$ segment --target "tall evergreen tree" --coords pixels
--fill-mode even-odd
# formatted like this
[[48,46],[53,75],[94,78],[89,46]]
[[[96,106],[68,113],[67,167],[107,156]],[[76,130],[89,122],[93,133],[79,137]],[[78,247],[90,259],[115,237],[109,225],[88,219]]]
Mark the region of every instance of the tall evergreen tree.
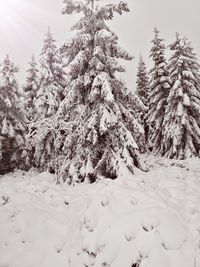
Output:
[[167,101],[167,104],[163,126],[163,132],[162,153],[172,158],[184,159],[193,155],[200,156],[200,84],[200,68],[195,54],[191,45],[186,38],[182,38],[177,34],[175,42],[170,47],[173,52],[169,66],[171,78],[173,82],[173,86],[170,91]]
[[159,32],[156,28],[154,31],[155,36],[152,42],[153,46],[151,49],[150,57],[153,59],[154,65],[150,72],[150,94],[148,100],[149,104],[149,108],[146,119],[148,129],[147,133],[150,147],[153,149],[154,153],[159,153],[163,141],[162,128],[167,101],[166,101],[169,94],[169,90],[171,86],[168,69],[167,63],[165,57],[165,46],[163,42],[163,39],[159,38]]
[[142,56],[140,56],[139,62],[137,75],[137,79],[136,83],[137,85],[136,92],[139,97],[142,101],[145,106],[148,106],[148,99],[150,90],[149,89],[149,79],[148,74],[145,63]]
[[37,102],[36,102],[38,110],[39,119],[49,117],[55,114],[60,104],[64,97],[65,93],[64,89],[66,85],[66,75],[64,71],[64,64],[61,56],[59,50],[56,45],[56,42],[48,27],[48,31],[45,36],[43,45],[41,53],[40,63],[41,83],[37,96]]
[[24,91],[24,96],[25,108],[29,121],[33,121],[37,114],[37,109],[35,105],[37,98],[37,94],[40,87],[40,84],[41,80],[39,74],[39,70],[36,63],[34,55],[33,55],[30,62],[29,63],[29,68],[27,71],[26,83],[23,87]]
[[147,142],[148,136],[148,127],[146,121],[146,113],[148,109],[149,105],[149,101],[148,100],[150,92],[149,87],[149,79],[148,74],[145,63],[142,57],[142,55],[140,55],[139,63],[138,66],[137,79],[136,83],[137,85],[136,89],[136,93],[139,98],[142,102],[143,103],[143,107],[141,110],[141,108],[136,111],[138,114],[139,119],[141,122],[144,128],[145,135],[143,137],[145,138],[141,138],[141,143],[142,151],[146,151],[148,148]]
[[33,124],[30,125],[29,139],[31,146],[35,149],[34,157],[36,166],[43,170],[49,168],[51,169],[54,164],[54,151],[55,129],[54,117],[59,106],[65,95],[65,88],[67,79],[64,70],[64,63],[59,50],[56,45],[56,42],[52,35],[49,28],[45,37],[41,53],[40,65],[40,69],[41,81],[39,89],[37,92],[37,98],[35,104],[37,111],[37,116]]
[[114,32],[106,25],[106,21],[111,20],[115,13],[121,14],[129,11],[127,4],[123,2],[116,4],[105,4],[101,1],[93,0],[76,1],[68,0],[64,0],[65,7],[63,11],[64,14],[80,13],[84,14],[80,19],[73,27],[77,32],[72,41],[65,44],[62,50],[68,55],[68,69],[71,77],[71,81],[67,87],[68,93],[59,110],[59,119],[63,124],[60,140],[64,141],[60,148],[65,155],[62,159],[61,175],[73,182],[86,180],[93,181],[100,176],[114,178],[118,176],[120,169],[120,165],[123,164],[133,172],[135,166],[142,168],[138,152],[138,146],[135,141],[142,130],[141,126],[127,108],[127,91],[123,83],[116,78],[116,73],[126,71],[119,63],[117,59],[131,60],[132,57],[118,45],[118,38]]
[[19,69],[13,64],[7,55],[2,64],[0,74],[0,144],[0,158],[1,172],[11,171],[14,167],[22,167],[22,158],[26,157],[25,145],[26,123],[26,119],[23,111],[20,104],[21,100],[20,99],[21,95],[17,81],[15,76]]

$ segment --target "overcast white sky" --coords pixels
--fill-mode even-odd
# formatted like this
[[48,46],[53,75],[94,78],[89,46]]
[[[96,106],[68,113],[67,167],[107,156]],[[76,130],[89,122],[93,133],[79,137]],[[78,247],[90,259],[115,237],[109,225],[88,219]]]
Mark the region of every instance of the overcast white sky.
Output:
[[[156,25],[160,30],[160,34],[166,41],[167,45],[173,41],[175,37],[175,32],[179,32],[187,37],[193,44],[196,53],[200,56],[200,17],[199,13],[200,7],[200,0],[126,0],[128,1],[131,12],[122,16],[116,16],[114,21],[111,23],[112,28],[119,36],[121,46],[127,49],[136,59],[127,65],[127,72],[124,77],[129,87],[135,87],[135,79],[139,55],[141,52],[149,65],[150,63],[149,57],[150,42],[153,37],[153,29]],[[32,53],[39,54],[42,44],[42,40],[47,30],[47,27],[50,26],[59,45],[66,41],[70,35],[69,31],[71,26],[76,20],[77,16],[71,16],[61,15],[61,11],[63,7],[62,0],[0,0],[0,16],[1,20],[0,27],[0,60],[1,62],[5,54],[9,54],[16,64],[20,66],[20,78],[23,79],[27,65]]]

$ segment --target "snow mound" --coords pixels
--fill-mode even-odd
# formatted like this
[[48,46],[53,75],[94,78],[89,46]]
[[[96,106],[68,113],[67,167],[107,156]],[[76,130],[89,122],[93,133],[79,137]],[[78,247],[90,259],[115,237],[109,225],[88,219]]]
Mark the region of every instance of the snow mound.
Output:
[[65,184],[56,186],[54,182],[55,177],[47,173],[38,174],[32,173],[24,174],[20,172],[11,175],[1,176],[0,181],[0,266],[9,267],[87,267],[163,267],[196,267],[200,266],[200,168],[200,159],[192,159],[185,161],[171,161],[149,157],[147,161],[150,167],[154,166],[149,173],[143,173],[139,171],[135,176],[125,173],[117,180],[102,180],[94,184],[82,184],[71,187]]

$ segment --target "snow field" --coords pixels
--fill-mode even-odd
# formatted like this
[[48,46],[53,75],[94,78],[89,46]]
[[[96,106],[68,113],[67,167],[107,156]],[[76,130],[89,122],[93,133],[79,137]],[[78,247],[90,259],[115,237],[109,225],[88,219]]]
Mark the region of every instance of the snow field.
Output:
[[122,176],[116,180],[101,180],[93,184],[79,184],[75,186],[55,185],[55,177],[47,173],[38,174],[34,173],[24,174],[20,172],[0,177],[0,267],[7,267],[98,267],[200,267],[200,163],[199,159],[192,159],[185,161],[171,161],[150,157],[146,160],[151,170],[148,174],[137,170],[134,176],[122,168]]

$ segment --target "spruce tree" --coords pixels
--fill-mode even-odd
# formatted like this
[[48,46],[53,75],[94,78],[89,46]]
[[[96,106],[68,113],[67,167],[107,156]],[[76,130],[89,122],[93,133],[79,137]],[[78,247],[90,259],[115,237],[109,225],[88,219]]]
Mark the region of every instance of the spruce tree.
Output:
[[173,53],[169,65],[170,73],[173,84],[167,99],[167,104],[163,126],[163,134],[162,153],[171,158],[184,159],[188,157],[200,155],[200,79],[199,65],[195,54],[191,45],[186,38],[182,38],[177,34],[175,42],[169,47]]
[[149,86],[149,79],[148,74],[145,63],[142,56],[140,55],[139,63],[138,66],[137,79],[136,83],[137,85],[136,89],[136,93],[138,97],[142,102],[143,104],[143,108],[137,110],[138,116],[144,128],[144,132],[145,132],[144,138],[141,138],[141,147],[143,148],[142,151],[146,151],[148,148],[147,142],[148,138],[148,127],[147,125],[145,116],[148,109],[149,104],[148,99],[150,93]]
[[131,90],[127,95],[127,107],[130,113],[143,127],[143,128],[140,132],[140,134],[138,134],[135,136],[137,145],[138,145],[139,151],[143,153],[147,150],[147,147],[145,137],[145,119],[144,117],[146,113],[147,109],[143,102],[134,90]]
[[78,22],[71,28],[76,31],[75,37],[69,42],[65,44],[62,50],[68,57],[68,73],[70,74],[71,80],[67,88],[68,94],[62,103],[58,113],[58,118],[63,124],[60,133],[60,140],[62,140],[60,148],[64,154],[61,160],[62,164],[61,171],[61,175],[70,182],[81,181],[87,180],[91,182],[95,180],[99,177],[106,177],[115,178],[119,175],[121,165],[125,165],[133,173],[135,166],[142,168],[136,141],[138,136],[142,130],[141,126],[134,117],[127,107],[127,90],[123,83],[116,77],[116,73],[125,71],[124,67],[119,64],[118,59],[130,60],[133,58],[129,54],[118,45],[118,36],[106,25],[106,21],[111,20],[115,13],[122,14],[129,11],[127,4],[122,1],[118,4],[106,4],[102,1],[92,0],[76,1],[64,0],[65,7],[62,14],[80,13],[83,15]]
[[29,121],[33,121],[37,114],[37,109],[35,105],[37,98],[37,94],[40,87],[40,84],[41,80],[39,74],[39,70],[36,63],[34,55],[33,55],[30,62],[29,63],[29,68],[27,71],[26,83],[23,87],[24,93],[24,101],[26,113],[29,120]]
[[137,75],[137,79],[136,83],[137,85],[136,92],[139,97],[142,101],[145,106],[148,106],[149,89],[149,79],[148,74],[145,63],[142,56],[140,56],[139,62]]
[[0,157],[1,173],[13,170],[16,167],[22,167],[25,165],[27,153],[26,154],[25,148],[26,120],[23,109],[21,107],[21,95],[18,84],[16,80],[16,73],[18,72],[18,68],[13,64],[7,55],[2,64],[0,72],[0,149]]
[[40,72],[41,80],[39,89],[36,97],[35,106],[37,110],[36,117],[34,121],[30,126],[29,133],[29,143],[33,148],[35,152],[34,153],[35,165],[41,170],[54,169],[54,161],[55,147],[55,138],[56,126],[54,117],[65,95],[65,88],[67,79],[64,70],[64,63],[59,50],[56,45],[56,42],[52,34],[49,28],[45,37],[41,53],[40,64]]
[[55,114],[60,104],[64,97],[65,93],[64,89],[66,85],[66,75],[64,71],[64,64],[58,48],[57,49],[56,41],[53,36],[48,27],[48,31],[45,36],[41,53],[40,58],[40,66],[41,84],[37,96],[37,101],[36,103],[38,110],[39,119],[49,117]]
[[165,46],[163,42],[163,39],[159,38],[159,32],[156,28],[154,31],[155,36],[152,42],[153,46],[151,49],[150,57],[153,59],[154,65],[150,72],[150,94],[148,99],[149,105],[149,109],[146,118],[147,127],[146,132],[148,139],[149,146],[153,151],[155,153],[159,153],[163,142],[162,128],[164,117],[166,106],[166,101],[169,94],[169,90],[171,86],[171,82],[169,76],[168,68],[167,63],[165,57]]

